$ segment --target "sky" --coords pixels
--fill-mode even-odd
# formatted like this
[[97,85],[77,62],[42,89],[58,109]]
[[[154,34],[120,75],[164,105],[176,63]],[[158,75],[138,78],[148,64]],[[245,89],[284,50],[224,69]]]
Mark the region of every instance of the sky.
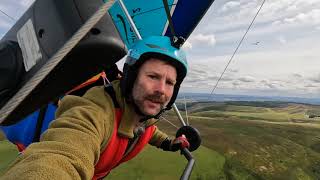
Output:
[[[320,98],[320,0],[266,0],[257,18],[230,64],[213,94],[232,94],[274,96],[291,96],[313,98]],[[216,83],[261,4],[263,0],[216,0],[209,9],[204,17],[184,45],[184,49],[187,53],[189,65],[189,72],[181,88],[181,92],[192,92],[211,93]],[[34,0],[1,0],[0,9],[17,20],[31,4]],[[8,31],[15,21],[0,13],[0,38]]]

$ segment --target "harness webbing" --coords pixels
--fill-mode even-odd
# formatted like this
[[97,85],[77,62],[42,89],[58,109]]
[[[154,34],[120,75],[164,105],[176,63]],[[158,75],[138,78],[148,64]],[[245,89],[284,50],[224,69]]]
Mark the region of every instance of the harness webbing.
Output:
[[33,142],[39,142],[42,128],[43,122],[45,118],[46,113],[48,106],[49,105],[46,105],[40,109],[39,112],[37,120],[37,122],[34,135],[33,140]]
[[[130,139],[126,149],[125,153],[123,157],[124,157],[130,153],[133,149],[135,145],[136,145],[138,141],[140,136],[141,136],[145,130],[145,123],[144,126],[141,126],[142,129],[141,130],[142,132],[138,131],[140,132],[134,134],[134,138]],[[114,89],[112,85],[108,84],[110,85],[105,86],[105,90],[110,96],[112,100],[115,107],[116,108],[120,108],[120,106],[117,100],[116,99],[116,94]]]
[[115,107],[116,108],[120,108],[120,106],[116,98],[116,94],[114,89],[112,85],[110,84],[106,86],[104,87],[106,88],[104,88],[107,93],[109,94],[112,99],[113,103]]

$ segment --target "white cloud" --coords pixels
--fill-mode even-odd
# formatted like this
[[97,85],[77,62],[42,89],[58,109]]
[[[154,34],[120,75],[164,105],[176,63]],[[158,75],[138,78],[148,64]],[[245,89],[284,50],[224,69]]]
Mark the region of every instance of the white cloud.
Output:
[[233,87],[234,86],[238,86],[242,84],[241,83],[237,81],[236,81],[232,82]]
[[220,81],[223,82],[224,81],[225,82],[234,81],[234,78],[226,75],[224,75],[221,79]]
[[226,70],[226,74],[234,74],[239,72],[239,69],[237,69],[230,67],[232,68],[229,68]]
[[290,25],[300,25],[298,26],[305,25],[319,25],[320,23],[320,9],[312,9],[311,11],[305,12],[301,12],[293,16],[289,17],[283,19],[281,23],[283,25],[289,24]]
[[246,82],[255,82],[255,78],[250,76],[246,76],[244,77],[238,78],[239,81]]
[[308,79],[310,80],[314,83],[320,83],[320,74],[319,74],[315,76]]
[[290,12],[295,12],[299,9],[298,8],[295,4],[293,5],[287,7],[289,8],[285,9]]
[[303,75],[297,73],[293,73],[292,75],[293,77],[298,79],[303,78]]
[[271,89],[276,89],[278,87],[274,84],[265,84],[265,86]]
[[220,11],[223,12],[225,12],[240,6],[240,2],[236,1],[230,1],[226,3],[222,6],[222,7]]
[[319,85],[312,84],[308,84],[304,86],[307,88],[319,88]]
[[[278,24],[289,25],[289,24],[285,22],[297,22],[297,27],[302,27],[306,25],[310,25],[319,24],[320,19],[319,16],[320,5],[319,0],[313,0],[309,1],[303,0],[298,1],[296,0],[278,0],[276,1],[266,1],[256,20],[254,27],[263,26],[263,28],[270,26],[274,22]],[[256,13],[261,4],[262,1],[252,0],[250,1],[240,1],[239,6],[236,10],[230,10],[224,13],[219,13],[208,16],[208,19],[204,28],[206,32],[212,32],[216,31],[220,32],[224,32],[241,28],[245,29],[249,24]],[[234,4],[235,1],[231,1],[221,5],[219,7],[215,7],[217,12],[228,4]],[[284,26],[280,28],[288,28]],[[225,23],[227,22],[233,22],[231,23]],[[276,28],[279,29],[280,27]]]
[[[204,45],[211,46],[211,47],[215,45],[216,44],[216,40],[214,35],[212,34],[205,34],[207,35],[203,34],[199,33],[199,34],[192,35],[189,40],[189,42],[191,45],[192,48],[193,44],[196,45]],[[190,48],[190,45],[189,46]]]
[[286,41],[285,37],[281,36],[279,38],[278,36],[278,41],[282,44],[287,44],[287,39]]

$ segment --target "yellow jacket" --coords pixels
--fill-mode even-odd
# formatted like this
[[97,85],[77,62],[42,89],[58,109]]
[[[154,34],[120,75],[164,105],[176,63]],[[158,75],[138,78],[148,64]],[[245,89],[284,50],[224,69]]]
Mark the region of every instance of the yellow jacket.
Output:
[[[0,179],[21,179],[25,180],[30,179],[56,179],[60,180],[69,179],[92,179],[94,172],[94,165],[98,162],[100,154],[108,143],[110,137],[113,131],[114,115],[114,106],[111,98],[104,90],[104,86],[91,88],[83,97],[73,96],[67,96],[63,98],[56,113],[56,120],[52,121],[49,128],[41,137],[40,142],[31,144],[16,160],[8,169],[6,173]],[[134,137],[133,130],[135,125],[131,118],[133,116],[134,110],[132,106],[126,103],[120,92],[119,81],[114,81],[113,86],[116,93],[116,97],[120,107],[123,111],[121,122],[118,131],[119,135],[130,138]],[[154,134],[149,144],[159,147],[163,140],[169,136],[157,129]],[[153,123],[156,120],[150,119],[147,124]]]

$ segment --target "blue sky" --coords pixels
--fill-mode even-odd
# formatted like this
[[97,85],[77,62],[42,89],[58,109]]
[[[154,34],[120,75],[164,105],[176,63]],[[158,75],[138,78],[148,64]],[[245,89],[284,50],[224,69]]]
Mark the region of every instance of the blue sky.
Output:
[[[320,0],[267,0],[255,22],[219,84],[215,93],[279,96],[320,97],[320,56],[319,52],[320,46]],[[185,92],[201,92],[210,93],[254,16],[263,0],[237,0],[233,1],[223,0],[216,0],[190,37],[184,47],[187,52],[190,66],[190,71],[181,89]],[[0,5],[0,9],[6,12],[15,19],[18,19],[34,0],[1,0]],[[0,13],[0,38],[4,35],[16,21],[14,21]]]

